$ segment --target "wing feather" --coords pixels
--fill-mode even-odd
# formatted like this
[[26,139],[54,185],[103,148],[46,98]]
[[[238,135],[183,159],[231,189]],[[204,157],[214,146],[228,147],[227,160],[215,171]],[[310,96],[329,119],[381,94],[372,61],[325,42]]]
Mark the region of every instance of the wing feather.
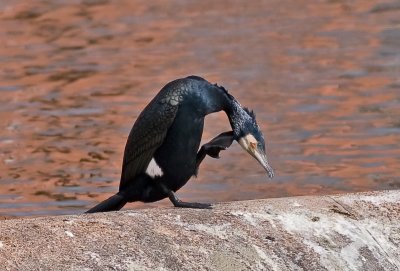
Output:
[[187,85],[177,80],[166,85],[141,113],[135,123],[129,135],[125,148],[120,186],[120,190],[135,181],[137,175],[145,172],[157,149],[162,145],[170,127],[175,119],[180,103],[183,99],[184,94],[187,90]]

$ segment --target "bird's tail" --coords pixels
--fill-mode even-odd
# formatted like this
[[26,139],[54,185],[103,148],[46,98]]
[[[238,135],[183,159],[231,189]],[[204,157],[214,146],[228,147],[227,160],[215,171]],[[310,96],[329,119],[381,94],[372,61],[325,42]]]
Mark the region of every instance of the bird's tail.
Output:
[[121,209],[127,202],[122,195],[116,194],[103,201],[89,210],[84,213],[88,213],[105,212],[112,211],[117,211]]

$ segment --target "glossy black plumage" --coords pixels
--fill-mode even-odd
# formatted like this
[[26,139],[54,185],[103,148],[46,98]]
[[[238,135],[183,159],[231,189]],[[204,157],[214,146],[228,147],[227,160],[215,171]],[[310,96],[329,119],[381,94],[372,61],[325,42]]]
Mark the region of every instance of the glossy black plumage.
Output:
[[[127,202],[137,201],[150,202],[156,201],[169,197],[175,206],[200,208],[207,207],[206,205],[180,202],[173,193],[181,188],[189,180],[191,176],[196,174],[198,166],[207,154],[213,157],[217,157],[220,150],[228,148],[234,139],[238,140],[239,135],[246,134],[241,126],[248,124],[253,125],[253,129],[259,129],[249,112],[245,111],[235,99],[222,87],[211,84],[202,78],[194,76],[176,80],[169,83],[164,87],[160,91],[141,113],[137,119],[130,133],[125,147],[119,192],[113,196],[88,211],[93,212],[119,210]],[[232,125],[233,131],[222,134],[204,146],[198,151],[203,131],[204,117],[208,114],[222,110],[226,112]],[[155,176],[146,171],[153,158],[162,173]]]

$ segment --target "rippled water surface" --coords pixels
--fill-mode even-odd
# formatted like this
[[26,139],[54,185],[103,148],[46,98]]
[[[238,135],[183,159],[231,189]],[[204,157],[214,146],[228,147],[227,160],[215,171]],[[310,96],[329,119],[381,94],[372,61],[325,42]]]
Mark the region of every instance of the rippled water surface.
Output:
[[[127,135],[138,114],[165,83],[176,78],[196,74],[225,86],[241,103],[254,109],[268,143],[270,160],[276,171],[276,177],[270,181],[261,167],[235,144],[217,160],[209,158],[202,164],[198,178],[193,178],[178,194],[183,200],[208,202],[400,188],[400,5],[398,1],[356,0],[352,1],[330,0],[308,1],[303,0],[235,1],[113,1],[101,0],[71,1],[29,1],[1,0],[0,8],[0,216],[17,216],[80,213],[117,191],[123,150]],[[226,116],[219,113],[208,116],[203,139],[207,140],[230,128]],[[167,200],[150,206],[171,205]],[[138,203],[128,205],[129,208],[144,206]]]

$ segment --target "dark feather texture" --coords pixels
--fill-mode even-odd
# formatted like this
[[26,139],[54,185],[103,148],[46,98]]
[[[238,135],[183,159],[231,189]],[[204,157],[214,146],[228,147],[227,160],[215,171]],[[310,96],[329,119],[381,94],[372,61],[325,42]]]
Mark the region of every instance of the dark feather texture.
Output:
[[165,86],[140,114],[129,135],[125,149],[120,186],[120,191],[129,183],[133,181],[137,175],[145,172],[155,152],[163,143],[168,131],[174,120],[180,104],[186,90],[178,81],[173,81]]
[[246,107],[242,108],[244,109],[244,111],[248,113],[254,121],[256,120],[256,116],[253,110],[251,110]]
[[[177,199],[174,193],[187,183],[190,178],[197,172],[199,165],[206,155],[216,158],[221,150],[228,148],[234,140],[240,141],[244,136],[251,134],[256,138],[261,155],[265,155],[264,139],[256,121],[254,112],[242,106],[223,86],[213,85],[199,76],[188,76],[190,77],[175,80],[164,86],[138,117],[128,137],[124,153],[119,192],[91,209],[87,212],[119,210],[128,202],[138,201],[147,202],[153,202],[169,197],[176,207],[206,208],[210,205],[194,203],[185,203]],[[204,119],[206,115],[222,110],[226,112],[233,131],[223,133],[199,149],[204,126]],[[272,168],[265,164],[270,176],[273,176]]]

